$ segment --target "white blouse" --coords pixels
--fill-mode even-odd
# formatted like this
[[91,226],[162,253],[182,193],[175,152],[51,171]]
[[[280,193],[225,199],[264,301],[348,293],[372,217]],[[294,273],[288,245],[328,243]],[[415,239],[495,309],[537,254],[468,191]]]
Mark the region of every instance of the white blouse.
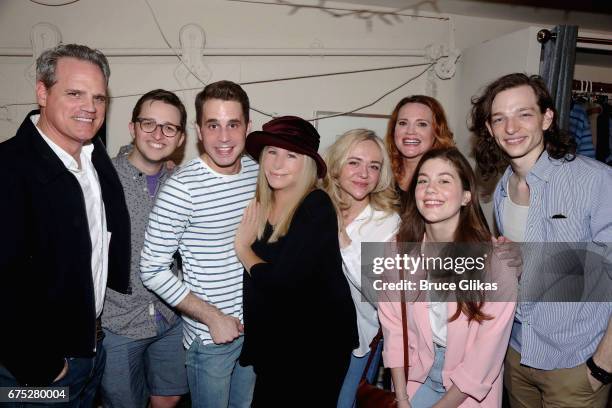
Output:
[[361,290],[361,242],[387,242],[394,239],[400,224],[400,217],[397,213],[388,214],[373,209],[369,204],[345,229],[352,242],[346,247],[340,249],[343,261],[343,271],[348,280],[351,293],[356,310],[359,339],[359,347],[352,352],[357,357],[361,357],[368,353],[370,344],[380,327],[377,314],[376,305],[363,300]]

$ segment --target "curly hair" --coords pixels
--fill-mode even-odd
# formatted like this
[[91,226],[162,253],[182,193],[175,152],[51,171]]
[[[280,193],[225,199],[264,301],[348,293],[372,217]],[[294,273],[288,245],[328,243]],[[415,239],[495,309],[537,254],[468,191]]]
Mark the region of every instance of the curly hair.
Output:
[[557,123],[557,112],[555,108],[553,99],[548,91],[544,82],[538,75],[529,76],[522,73],[514,73],[503,76],[488,85],[480,96],[473,97],[471,101],[472,105],[469,129],[474,134],[472,153],[476,161],[478,173],[485,182],[500,173],[509,165],[509,159],[505,152],[499,147],[486,126],[490,124],[492,104],[495,98],[502,91],[522,86],[529,86],[534,91],[540,111],[543,115],[548,109],[554,114],[550,127],[544,131],[544,143],[549,156],[555,159],[564,159],[570,161],[575,158],[576,144],[571,135],[561,130]]
[[382,157],[382,165],[379,179],[374,189],[370,194],[370,203],[373,208],[388,214],[398,211],[399,205],[399,201],[395,188],[395,183],[391,169],[390,161],[382,141],[373,131],[366,129],[354,129],[346,132],[326,151],[325,158],[328,168],[328,172],[322,183],[322,187],[330,196],[336,208],[339,220],[339,224],[341,224],[342,211],[346,210],[350,207],[346,199],[346,194],[340,186],[340,176],[343,166],[347,163],[349,155],[354,147],[359,143],[366,141],[370,141],[374,143],[379,147]]
[[440,103],[434,98],[423,95],[412,95],[414,96],[405,97],[400,100],[392,112],[388,124],[385,139],[385,144],[391,160],[391,165],[396,181],[399,182],[402,178],[404,171],[402,156],[395,143],[395,129],[400,109],[405,105],[409,103],[418,103],[426,106],[431,110],[433,118],[432,126],[434,135],[434,140],[432,148],[439,148],[454,147],[455,143],[453,138],[453,134],[450,130],[444,110]]

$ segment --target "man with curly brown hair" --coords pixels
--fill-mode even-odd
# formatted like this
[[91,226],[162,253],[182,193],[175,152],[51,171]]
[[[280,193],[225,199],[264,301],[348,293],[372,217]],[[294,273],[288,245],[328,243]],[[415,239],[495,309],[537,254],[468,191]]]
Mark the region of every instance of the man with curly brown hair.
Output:
[[[481,96],[473,98],[470,129],[477,138],[473,151],[480,174],[486,181],[504,171],[494,193],[495,218],[500,234],[515,242],[580,242],[593,243],[602,248],[608,267],[612,237],[612,169],[594,160],[575,154],[576,142],[558,128],[553,100],[540,77],[515,73],[503,76],[487,86]],[[572,407],[605,407],[612,375],[612,302],[538,302],[524,297],[517,309],[505,365],[504,381],[512,408],[549,406]],[[529,259],[525,259],[520,285],[525,289],[537,283],[542,272]],[[538,257],[544,258],[548,255],[542,252]]]

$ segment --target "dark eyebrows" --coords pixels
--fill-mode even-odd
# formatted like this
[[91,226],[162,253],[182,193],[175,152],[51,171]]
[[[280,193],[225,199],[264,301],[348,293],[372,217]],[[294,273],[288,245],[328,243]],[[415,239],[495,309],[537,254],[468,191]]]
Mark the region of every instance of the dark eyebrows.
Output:
[[[535,107],[526,106],[518,109],[519,112],[530,111],[534,111],[534,112],[538,109]],[[503,112],[492,112],[490,116],[491,118],[497,116],[502,116],[504,115]]]
[[[422,121],[429,123],[433,122],[432,121],[425,118],[418,118],[414,119],[415,122]],[[404,120],[402,121],[406,121],[410,120],[408,118],[400,117],[398,115],[397,121]]]
[[[220,120],[215,118],[212,118],[205,120],[204,123],[209,124],[216,124],[220,123]],[[238,123],[240,124],[243,122],[239,119],[231,119],[226,123],[230,124],[234,124]]]
[[160,125],[170,125],[181,128],[180,127],[180,126],[175,124],[171,122],[158,122],[156,119],[147,117],[139,117],[138,119],[142,121],[150,121]]
[[[448,172],[441,172],[443,173],[438,173],[437,176],[448,176],[454,179],[455,178],[453,174]],[[422,172],[419,172],[417,176],[417,177],[422,176],[430,178],[428,177],[430,176]]]

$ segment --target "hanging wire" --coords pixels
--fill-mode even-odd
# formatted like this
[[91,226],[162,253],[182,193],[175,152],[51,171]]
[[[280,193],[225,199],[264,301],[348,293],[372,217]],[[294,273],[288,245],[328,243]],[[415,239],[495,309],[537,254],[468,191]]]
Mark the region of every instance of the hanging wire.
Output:
[[[414,76],[403,82],[399,85],[385,92],[373,101],[362,106],[343,112],[317,118],[307,119],[308,121],[321,120],[340,116],[357,112],[372,106],[399,89],[426,73],[432,66],[436,64],[437,60],[432,61],[432,62],[373,68],[317,74],[295,76],[243,82],[239,84],[243,86],[286,81],[342,75],[391,70],[415,67],[425,66],[425,68]],[[157,28],[163,40],[168,48],[172,50],[175,55],[184,67],[203,85],[207,85],[205,81],[194,72],[171,44],[164,33],[160,23],[154,10],[148,0],[144,0],[151,14]],[[26,102],[24,103],[13,103],[0,105],[0,108],[7,109],[13,106],[29,106],[36,105],[36,103]],[[110,99],[115,99],[141,96],[145,93],[134,93],[110,96]],[[266,117],[274,118],[276,116],[251,105],[250,109]],[[189,88],[172,89],[173,92],[178,92],[192,90],[198,90],[202,87],[191,87]],[[79,0],[74,0],[67,4],[69,4]]]
[[374,105],[392,93],[398,90],[409,83],[418,78],[427,72],[436,62],[431,62],[426,68],[404,82],[392,89],[384,93],[379,97],[373,101],[367,104],[349,111],[334,114],[320,117],[318,118],[308,119],[309,121],[326,119],[345,115],[357,112],[363,109],[365,109]]
[[55,7],[58,6],[62,6],[72,4],[77,2],[80,0],[69,0],[62,3],[50,3],[40,0],[29,0],[33,3],[40,5],[47,6],[51,6]]

